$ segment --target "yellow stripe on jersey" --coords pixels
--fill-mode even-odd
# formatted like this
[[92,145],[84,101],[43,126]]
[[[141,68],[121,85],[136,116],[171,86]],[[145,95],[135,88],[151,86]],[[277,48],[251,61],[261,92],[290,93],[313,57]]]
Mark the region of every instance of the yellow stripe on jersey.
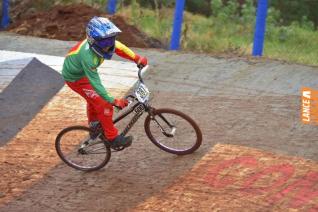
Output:
[[77,43],[73,48],[71,48],[67,55],[68,56],[76,54],[78,54],[82,46],[86,43],[86,39],[82,41]]

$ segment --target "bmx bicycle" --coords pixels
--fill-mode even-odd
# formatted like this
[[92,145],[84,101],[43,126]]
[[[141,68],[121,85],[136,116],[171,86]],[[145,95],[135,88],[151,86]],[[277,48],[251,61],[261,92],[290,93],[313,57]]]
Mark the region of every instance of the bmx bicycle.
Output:
[[[194,120],[187,115],[179,111],[168,108],[163,108],[157,109],[151,106],[149,102],[150,98],[150,93],[143,80],[141,72],[146,70],[148,66],[138,69],[138,81],[135,86],[133,94],[124,97],[129,101],[129,104],[120,115],[113,120],[114,124],[118,123],[130,114],[134,115],[121,133],[124,137],[144,113],[148,113],[144,122],[144,129],[150,141],[162,150],[172,154],[181,155],[191,154],[200,147],[202,140],[202,134],[200,129]],[[105,166],[109,161],[111,157],[111,152],[117,152],[126,148],[124,147],[111,147],[109,141],[104,137],[102,128],[99,124],[94,130],[85,126],[71,126],[64,129],[57,135],[55,142],[55,146],[57,153],[62,160],[69,166],[82,171],[92,171],[97,170]],[[91,139],[90,134],[99,133],[95,139]]]

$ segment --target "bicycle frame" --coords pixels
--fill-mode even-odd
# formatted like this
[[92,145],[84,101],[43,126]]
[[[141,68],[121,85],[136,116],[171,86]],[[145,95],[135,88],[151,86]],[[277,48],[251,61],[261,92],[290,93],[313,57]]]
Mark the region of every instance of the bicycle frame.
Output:
[[[140,102],[139,102],[133,106],[127,111],[114,119],[113,122],[115,124],[123,119],[134,111],[135,111],[136,114],[135,114],[122,132],[121,134],[125,136],[138,120],[143,114],[146,110],[147,111],[149,112],[151,107]],[[133,97],[132,94],[131,96],[127,96],[129,97]]]

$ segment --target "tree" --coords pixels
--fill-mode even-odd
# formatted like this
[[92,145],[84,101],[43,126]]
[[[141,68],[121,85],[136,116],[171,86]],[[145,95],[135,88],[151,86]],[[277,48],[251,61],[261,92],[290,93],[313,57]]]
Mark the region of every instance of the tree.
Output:
[[317,27],[318,23],[318,16],[317,12],[318,8],[318,1],[306,0],[271,0],[270,5],[281,12],[281,15],[282,21],[284,25],[288,25],[295,21],[301,22],[304,20],[304,16],[305,17],[309,18],[307,19],[314,22]]

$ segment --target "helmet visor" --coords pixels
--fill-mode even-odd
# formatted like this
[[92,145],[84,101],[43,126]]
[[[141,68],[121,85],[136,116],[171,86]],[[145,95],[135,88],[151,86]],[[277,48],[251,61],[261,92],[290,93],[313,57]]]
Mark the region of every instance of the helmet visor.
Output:
[[106,38],[96,41],[97,46],[103,49],[104,48],[108,47],[112,47],[115,43],[115,36],[107,38]]

